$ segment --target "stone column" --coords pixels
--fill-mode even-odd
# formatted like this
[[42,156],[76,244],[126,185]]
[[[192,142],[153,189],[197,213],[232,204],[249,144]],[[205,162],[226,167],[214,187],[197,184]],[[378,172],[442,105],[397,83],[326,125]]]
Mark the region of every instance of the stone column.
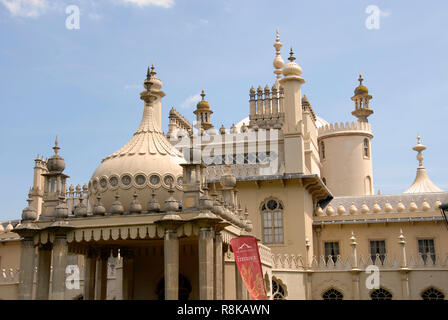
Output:
[[352,270],[352,292],[353,290],[352,299],[355,300],[360,300],[360,271],[356,270]]
[[38,266],[37,283],[36,300],[49,300],[49,292],[51,265],[51,254],[52,250],[50,244],[46,244],[40,246],[38,250]]
[[65,285],[66,275],[66,267],[67,265],[66,260],[68,253],[67,241],[65,235],[56,235],[53,244],[53,268],[52,287],[52,291],[51,300],[64,300],[66,284]]
[[95,295],[96,261],[96,255],[95,251],[91,250],[90,250],[86,257],[85,262],[84,288],[84,299],[87,300],[94,300]]
[[107,283],[108,263],[108,259],[110,254],[109,250],[106,249],[101,251],[101,253],[98,258],[97,263],[97,271],[95,283],[95,300],[107,300]]
[[165,296],[165,300],[178,300],[179,295],[178,294],[179,268],[179,242],[176,230],[165,229],[164,246],[164,266]]
[[35,263],[35,250],[34,241],[32,237],[25,237],[21,242],[21,253],[20,268],[19,281],[18,296],[19,300],[31,300],[33,292],[33,283]]
[[132,300],[134,295],[133,296],[134,286],[134,254],[132,250],[128,249],[121,249],[120,252],[123,258],[122,276],[122,280],[123,300]]
[[214,263],[214,259],[213,248],[214,250],[213,239],[214,233],[210,227],[201,227],[199,231],[198,248],[199,246],[199,278],[200,300],[213,300],[214,294],[214,272],[213,267]]
[[214,247],[215,272],[214,273],[215,280],[214,285],[215,285],[214,298],[216,300],[221,300],[224,298],[223,287],[223,282],[224,284],[223,278],[224,274],[223,265],[223,248],[222,237],[221,232],[215,232]]
[[409,275],[409,269],[407,263],[406,248],[406,244],[405,237],[404,237],[402,229],[400,229],[400,236],[398,237],[399,241],[398,242],[402,249],[402,259],[400,271],[401,273],[402,295],[402,299],[406,300],[410,299]]

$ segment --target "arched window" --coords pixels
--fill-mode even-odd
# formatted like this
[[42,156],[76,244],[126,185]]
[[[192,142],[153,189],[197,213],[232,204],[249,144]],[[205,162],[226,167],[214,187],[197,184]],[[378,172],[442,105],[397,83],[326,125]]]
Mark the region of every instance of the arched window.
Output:
[[432,288],[429,288],[422,293],[421,296],[424,300],[444,300],[445,297],[443,293],[436,289],[431,287]]
[[363,151],[364,149],[364,157],[369,158],[370,158],[370,150],[369,141],[366,137],[364,140]]
[[370,296],[372,300],[392,300],[392,294],[388,291],[383,288],[379,288],[371,292]]
[[273,300],[285,300],[286,295],[286,291],[283,284],[279,281],[277,279],[273,278],[272,281],[272,294]]
[[321,141],[320,145],[321,149],[321,155],[322,159],[325,159],[325,145],[324,141]]
[[278,243],[283,243],[283,207],[282,203],[273,199],[271,199],[264,202],[261,206],[261,211],[263,223],[263,242],[267,244]]
[[367,195],[371,195],[373,193],[372,186],[372,181],[370,177],[371,176],[366,176],[365,181],[365,194]]
[[323,293],[322,298],[325,300],[342,300],[343,298],[343,294],[339,291],[333,288],[331,288]]

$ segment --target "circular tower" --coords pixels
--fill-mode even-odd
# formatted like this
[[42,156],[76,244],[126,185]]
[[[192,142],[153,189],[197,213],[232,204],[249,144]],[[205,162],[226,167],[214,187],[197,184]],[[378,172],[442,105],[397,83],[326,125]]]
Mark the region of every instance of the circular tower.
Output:
[[355,104],[355,110],[351,113],[358,118],[357,122],[351,122],[330,124],[319,128],[318,142],[321,165],[321,177],[334,196],[373,195],[373,177],[371,147],[372,131],[367,119],[373,112],[369,105],[370,100],[372,97],[369,93],[367,88],[362,84],[363,79],[360,74],[358,81],[361,82],[356,89],[352,98]]

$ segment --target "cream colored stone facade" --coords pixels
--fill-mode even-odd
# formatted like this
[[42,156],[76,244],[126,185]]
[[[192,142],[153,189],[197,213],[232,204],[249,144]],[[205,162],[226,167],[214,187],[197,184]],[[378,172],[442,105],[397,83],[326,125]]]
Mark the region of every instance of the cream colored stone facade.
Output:
[[[192,124],[174,108],[169,111],[168,133],[162,133],[161,117],[164,112],[162,84],[153,67],[148,71],[140,97],[144,104],[142,120],[130,141],[116,152],[105,158],[84,186],[66,187],[65,162],[60,155],[57,139],[52,157],[35,159],[33,185],[29,194],[30,205],[23,210],[21,220],[0,224],[0,299],[249,299],[236,266],[230,243],[232,238],[250,234],[257,236],[268,299],[363,299],[382,298],[401,299],[446,298],[448,291],[448,232],[439,210],[439,205],[448,201],[448,194],[432,183],[423,165],[423,146],[419,137],[415,150],[419,164],[414,184],[404,194],[374,195],[371,140],[375,136],[367,118],[373,114],[372,99],[360,76],[353,98],[355,122],[329,124],[317,115],[309,100],[301,93],[306,83],[292,50],[286,66],[281,56],[281,43],[277,32],[274,65],[275,80],[272,86],[252,88],[249,93],[249,117],[229,129],[213,127],[212,106],[205,99],[205,91],[194,115],[199,123]],[[79,288],[65,281],[79,270]]]

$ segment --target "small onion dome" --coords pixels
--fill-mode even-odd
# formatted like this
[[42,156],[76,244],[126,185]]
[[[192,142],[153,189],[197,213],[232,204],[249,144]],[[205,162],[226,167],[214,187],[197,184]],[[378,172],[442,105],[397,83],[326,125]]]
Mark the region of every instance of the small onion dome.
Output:
[[74,193],[75,188],[72,183],[69,187],[69,191],[70,193]]
[[235,125],[236,124],[232,124],[230,131],[230,133],[234,134],[238,133],[238,131]]
[[415,212],[419,209],[418,208],[415,202],[414,201],[410,201],[412,202],[409,204],[409,211],[411,212]]
[[375,202],[374,206],[373,207],[373,213],[379,213],[381,212],[381,208],[378,204],[378,203]]
[[431,208],[429,204],[426,200],[425,198],[424,201],[422,204],[422,211],[426,211],[425,212],[430,210],[430,208]]
[[5,230],[2,223],[0,223],[0,233],[4,233],[5,231]]
[[366,203],[364,202],[361,207],[361,213],[363,214],[367,214],[371,211],[370,210]]
[[332,216],[336,213],[335,212],[334,208],[330,205],[328,205],[326,209],[326,211],[325,211],[327,216]]
[[323,216],[323,211],[321,207],[319,205],[316,210],[316,215],[319,216]]
[[102,204],[101,201],[102,196],[98,193],[97,200],[97,202],[95,206],[94,205],[93,214],[96,215],[104,215],[106,211],[106,210]]
[[349,211],[351,215],[356,215],[358,212],[358,210],[354,203],[352,201],[351,207],[350,205]]
[[76,193],[78,193],[78,195],[81,191],[81,186],[78,184],[77,183],[76,189]]
[[79,203],[75,208],[74,213],[75,217],[86,217],[87,215],[87,207],[83,202],[84,198],[80,197],[79,199]]
[[69,214],[67,205],[63,196],[60,196],[59,199],[59,203],[55,208],[55,217],[57,218],[64,219],[68,217],[68,213]]
[[246,222],[246,231],[248,232],[252,232],[253,228],[253,225],[250,219],[247,219]]
[[364,79],[363,79],[361,74],[360,73],[358,80],[360,83],[360,85],[359,86],[355,88],[354,93],[356,95],[362,95],[367,94],[369,93],[368,88],[361,84]]
[[138,196],[136,191],[135,191],[133,196],[134,200],[131,201],[129,209],[130,213],[140,213],[142,210],[142,205],[140,203],[137,198]]
[[397,206],[397,212],[404,212],[406,209],[404,205],[401,200],[400,200]]
[[343,215],[347,212],[346,211],[345,207],[341,204],[340,203],[337,209],[338,216],[339,215]]
[[9,220],[8,224],[5,229],[5,233],[12,232],[12,231],[14,228]]
[[111,214],[122,214],[124,210],[122,203],[119,200],[120,197],[118,191],[115,196],[115,201],[112,203],[111,208]]
[[147,206],[147,210],[150,212],[156,212],[160,211],[160,205],[155,198],[156,196],[154,189],[152,189],[152,191],[151,195],[152,199],[148,202]]
[[442,204],[440,200],[438,199],[437,199],[434,205],[434,209],[437,210],[439,210],[440,205]]
[[220,182],[221,186],[225,189],[231,189],[235,187],[236,183],[236,177],[230,171],[230,167],[228,166],[226,166],[226,173],[224,173],[221,177]]
[[58,140],[56,136],[55,145],[53,148],[55,154],[47,160],[47,169],[51,172],[62,172],[65,168],[65,163],[64,159],[60,156],[58,154],[59,149],[58,144]]
[[84,193],[87,193],[88,189],[87,184],[84,184],[82,188],[82,189]]
[[244,122],[243,125],[242,125],[240,130],[243,134],[244,133],[248,131],[248,128]]
[[208,102],[204,99],[205,97],[205,93],[203,89],[202,90],[201,94],[202,100],[197,103],[197,109],[202,109],[202,110],[206,109],[210,109],[210,107],[209,102]]
[[391,204],[387,201],[385,205],[384,210],[386,213],[390,213],[393,212],[393,208]]
[[179,204],[178,202],[173,196],[174,191],[172,187],[168,192],[170,193],[170,197],[169,198],[165,200],[165,211],[168,212],[175,212],[179,210]]
[[22,220],[25,221],[33,221],[37,219],[37,211],[32,207],[31,206],[32,199],[30,198],[26,201],[28,202],[28,206],[22,211]]
[[298,64],[294,62],[295,59],[294,54],[292,48],[291,48],[290,52],[290,56],[288,59],[290,62],[286,64],[286,65],[283,69],[283,74],[285,77],[288,76],[300,76],[302,73],[302,69]]

